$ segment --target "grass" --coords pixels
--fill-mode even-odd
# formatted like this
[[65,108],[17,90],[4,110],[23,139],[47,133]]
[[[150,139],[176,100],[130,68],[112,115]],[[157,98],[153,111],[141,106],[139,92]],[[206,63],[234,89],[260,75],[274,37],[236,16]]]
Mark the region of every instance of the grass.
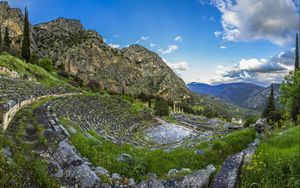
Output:
[[30,63],[26,63],[23,61],[11,55],[4,52],[3,51],[0,55],[0,67],[5,67],[12,71],[16,71],[21,77],[30,77],[37,80],[43,84],[45,86],[54,86],[66,84],[67,83],[63,79],[58,77],[57,73],[55,71],[51,72],[49,72],[44,69],[43,68],[36,65]]
[[256,152],[254,156],[251,164],[247,165],[244,169],[244,173],[242,179],[242,187],[269,187],[278,188],[285,187],[296,188],[300,187],[300,127],[298,126],[286,130],[281,133],[277,131],[270,136],[263,140],[261,144]]
[[[0,183],[1,187],[26,187],[33,183],[40,187],[60,187],[54,177],[50,176],[48,173],[48,164],[33,151],[37,148],[44,147],[48,147],[44,137],[42,134],[43,129],[42,125],[39,125],[33,113],[34,108],[35,109],[47,100],[47,98],[35,103],[31,106],[26,107],[17,113],[14,119],[15,123],[14,122],[9,126],[17,126],[15,127],[9,127],[5,133],[0,132],[0,148],[9,147],[13,154],[11,160],[4,156],[4,153],[0,152]],[[29,144],[23,141],[23,134],[28,123],[38,128],[38,142]],[[12,128],[12,130],[8,129]]]
[[[135,147],[129,144],[120,145],[112,143],[113,142],[104,139],[95,131],[91,129],[87,132],[95,138],[93,139],[87,138],[78,126],[72,125],[77,130],[77,134],[71,134],[71,140],[73,144],[82,155],[87,158],[96,166],[101,166],[107,169],[112,173],[119,173],[123,176],[127,177],[131,177],[139,181],[145,179],[147,174],[151,172],[156,173],[161,178],[167,178],[166,175],[170,169],[190,168],[191,170],[195,170],[203,168],[209,164],[213,164],[218,167],[222,164],[227,156],[246,148],[248,144],[254,140],[255,136],[254,130],[250,129],[241,130],[230,134],[219,140],[214,141],[211,143],[202,143],[193,148],[188,148],[180,147],[168,152],[161,149],[154,150],[150,150],[147,148],[141,148]],[[116,160],[123,152],[131,155],[132,159],[124,162]],[[196,155],[194,151],[197,149],[202,149],[205,151],[203,155]],[[64,118],[63,125],[68,129],[70,125]]]

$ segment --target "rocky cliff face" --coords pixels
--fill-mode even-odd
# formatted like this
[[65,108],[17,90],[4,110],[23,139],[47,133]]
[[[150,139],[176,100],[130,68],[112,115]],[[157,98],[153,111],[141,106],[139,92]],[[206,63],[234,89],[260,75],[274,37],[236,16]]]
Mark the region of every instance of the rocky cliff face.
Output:
[[[8,2],[4,1],[0,1],[0,29],[2,33],[2,37],[4,37],[5,28],[8,28],[10,38],[12,43],[11,44],[11,53],[17,55],[20,53],[23,29],[23,17],[22,10],[17,8],[11,8],[8,3]],[[31,48],[33,51],[37,51],[36,45],[33,34],[34,34],[33,30],[31,28],[31,44],[32,42]]]
[[15,50],[21,47],[21,36],[23,31],[22,22],[22,16],[23,18],[22,12],[20,9],[12,8],[9,7],[8,3],[4,1],[0,1],[0,27],[2,35],[3,38],[6,26],[8,29],[9,27],[9,34],[12,39],[12,48]]
[[[56,20],[32,26],[32,34],[31,38],[32,44],[32,50],[43,57],[49,57],[55,61],[57,67],[61,68],[68,73],[77,76],[86,85],[92,85],[97,88],[109,90],[113,92],[134,95],[142,93],[155,95],[159,95],[167,99],[181,98],[190,94],[184,83],[162,60],[156,53],[152,52],[141,46],[135,45],[120,50],[112,48],[103,42],[103,38],[95,31],[91,30],[85,30],[79,20],[59,18]],[[0,2],[0,23],[10,29],[10,33],[17,36],[18,40],[14,39],[20,47],[21,42],[22,28],[22,12],[18,9],[11,9],[6,2]]]

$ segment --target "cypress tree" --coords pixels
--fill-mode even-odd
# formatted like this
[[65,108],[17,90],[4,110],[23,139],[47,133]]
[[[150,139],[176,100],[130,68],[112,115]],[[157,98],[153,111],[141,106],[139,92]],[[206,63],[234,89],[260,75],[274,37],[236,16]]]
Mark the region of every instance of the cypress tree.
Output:
[[2,52],[2,34],[1,25],[0,28],[0,52]]
[[27,62],[29,62],[30,58],[30,35],[29,24],[27,8],[25,6],[25,13],[24,22],[23,33],[22,50],[22,58]]
[[10,40],[8,28],[6,26],[5,31],[5,33],[3,43],[3,50],[9,53],[10,52],[10,48],[11,40]]
[[298,39],[298,33],[296,33],[296,40],[295,57],[295,62],[294,79],[294,87],[296,87],[295,90],[296,88],[294,95],[292,97],[292,108],[291,113],[292,119],[296,122],[300,113],[300,85],[296,83],[300,83],[299,82],[299,81],[297,82],[297,75],[299,78],[299,74],[298,72],[300,71],[299,66],[299,56]]
[[273,114],[276,110],[274,97],[274,93],[273,84],[271,84],[271,91],[268,99],[267,104],[262,114],[262,117],[269,119],[273,117],[270,116],[272,116],[272,112]]
[[295,56],[295,72],[300,70],[299,67],[299,55],[298,40],[298,32],[296,35],[296,41]]

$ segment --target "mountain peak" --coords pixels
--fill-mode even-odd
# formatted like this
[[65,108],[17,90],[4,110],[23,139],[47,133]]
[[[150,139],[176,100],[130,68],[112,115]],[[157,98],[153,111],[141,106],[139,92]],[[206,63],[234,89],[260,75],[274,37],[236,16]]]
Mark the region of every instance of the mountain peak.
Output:
[[84,30],[84,26],[81,24],[80,20],[75,19],[71,19],[60,17],[56,19],[55,20],[39,24],[36,25],[36,27],[39,27],[45,29],[49,29],[53,28],[57,29],[57,28],[66,30],[70,32],[77,32],[83,30]]

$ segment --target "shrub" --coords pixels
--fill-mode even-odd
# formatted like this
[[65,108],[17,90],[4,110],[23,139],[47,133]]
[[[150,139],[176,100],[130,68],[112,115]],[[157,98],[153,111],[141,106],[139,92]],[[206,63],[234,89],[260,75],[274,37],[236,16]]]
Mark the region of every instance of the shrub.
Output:
[[49,72],[51,72],[55,70],[54,64],[53,64],[52,60],[48,58],[46,58],[39,60],[37,63],[37,65],[43,68]]
[[255,124],[258,118],[259,117],[254,116],[250,116],[245,120],[244,127],[248,127],[252,124]]
[[157,99],[155,103],[154,110],[155,111],[155,115],[161,116],[165,116],[163,115],[168,116],[169,114],[169,108],[168,104],[165,100],[161,99]]

